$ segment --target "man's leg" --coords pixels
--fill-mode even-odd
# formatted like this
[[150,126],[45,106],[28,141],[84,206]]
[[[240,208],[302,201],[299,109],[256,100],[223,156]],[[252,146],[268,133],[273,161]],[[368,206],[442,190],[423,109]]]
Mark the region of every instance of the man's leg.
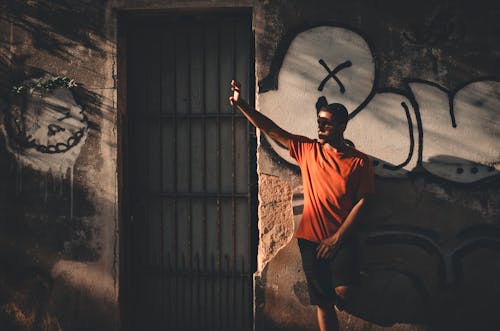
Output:
[[336,311],[335,311],[333,302],[328,304],[322,304],[317,306],[317,315],[318,323],[320,331],[339,331],[339,325]]
[[335,286],[335,291],[337,298],[337,302],[335,303],[336,307],[340,310],[344,310],[346,302],[349,300],[350,288],[349,286],[337,286],[336,288]]
[[339,311],[344,309],[344,305],[349,296],[350,290],[350,286],[338,286],[334,289],[338,299],[336,303],[331,303],[318,305],[317,310],[317,315],[318,323],[320,331],[338,331],[340,330],[337,313],[334,307],[334,305],[338,307]]

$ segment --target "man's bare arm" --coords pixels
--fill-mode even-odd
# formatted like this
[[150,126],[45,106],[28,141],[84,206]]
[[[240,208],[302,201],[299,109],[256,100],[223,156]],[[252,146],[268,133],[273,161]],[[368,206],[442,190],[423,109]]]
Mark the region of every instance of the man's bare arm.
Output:
[[269,118],[260,112],[256,110],[252,107],[240,97],[241,84],[233,80],[231,83],[231,87],[233,91],[233,95],[229,98],[231,105],[237,107],[238,110],[242,112],[247,119],[256,127],[261,130],[267,135],[278,142],[285,147],[288,148],[289,141],[291,134],[285,130],[281,128]]
[[328,258],[334,255],[336,250],[345,238],[347,238],[357,222],[366,207],[367,201],[371,197],[367,196],[360,199],[351,210],[345,220],[335,234],[323,240],[319,245],[317,249],[317,258],[324,259]]

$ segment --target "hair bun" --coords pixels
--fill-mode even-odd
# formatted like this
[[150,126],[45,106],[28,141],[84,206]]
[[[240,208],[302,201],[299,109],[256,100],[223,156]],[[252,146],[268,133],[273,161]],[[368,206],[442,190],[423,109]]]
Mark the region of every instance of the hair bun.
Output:
[[316,103],[316,110],[318,111],[322,108],[324,108],[328,106],[328,103],[326,97],[322,96],[320,97],[319,97]]

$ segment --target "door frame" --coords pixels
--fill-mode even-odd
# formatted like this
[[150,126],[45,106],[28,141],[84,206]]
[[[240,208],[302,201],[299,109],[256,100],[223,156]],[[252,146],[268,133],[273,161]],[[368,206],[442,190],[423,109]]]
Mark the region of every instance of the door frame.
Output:
[[[220,8],[216,7],[201,7],[199,8],[175,8],[155,10],[146,9],[122,10],[117,10],[116,56],[117,106],[117,162],[118,194],[117,201],[118,209],[117,213],[118,219],[118,245],[117,249],[119,253],[118,265],[118,284],[119,288],[118,297],[121,330],[127,331],[132,330],[127,318],[133,311],[131,294],[135,292],[132,278],[132,267],[129,239],[131,235],[130,230],[131,215],[130,204],[131,198],[129,176],[129,157],[127,147],[129,134],[128,130],[127,93],[127,43],[128,25],[138,20],[149,19],[159,20],[184,15],[247,14],[253,23],[253,9],[249,7]],[[255,128],[250,124],[250,147],[252,157],[250,169],[252,175],[251,190],[251,225],[250,236],[252,260],[250,269],[255,273],[257,269],[258,229],[258,199],[257,148],[257,141]],[[254,63],[250,67],[249,77],[251,83],[248,87],[249,91],[249,104],[255,105],[255,34],[253,30],[250,51],[250,56]],[[252,290],[252,306],[255,298],[255,285]]]

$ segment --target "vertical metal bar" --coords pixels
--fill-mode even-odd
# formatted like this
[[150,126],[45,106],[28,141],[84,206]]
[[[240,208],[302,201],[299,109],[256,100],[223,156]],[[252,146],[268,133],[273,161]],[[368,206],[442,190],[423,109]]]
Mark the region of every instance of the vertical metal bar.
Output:
[[[146,120],[145,125],[147,133],[146,136],[146,152],[147,158],[145,179],[146,189],[145,195],[148,197],[145,201],[145,206],[146,210],[145,217],[145,224],[146,232],[145,230],[146,239],[148,243],[146,253],[147,255],[151,255],[151,246],[150,229],[151,225],[150,214],[150,197],[149,193],[151,189],[150,186],[150,168],[149,166],[151,151],[150,141],[151,137],[151,131],[148,127],[150,124],[148,120],[151,113],[151,93],[148,84],[151,80],[151,60],[152,49],[151,44],[148,43],[145,49],[147,50],[148,57],[146,58],[148,63],[147,63],[145,71],[145,81],[143,85],[147,88],[145,90],[146,100],[145,104]],[[143,318],[146,318],[150,324],[152,319],[151,316],[144,316],[147,310],[142,307],[143,314]],[[141,260],[144,260],[145,264],[149,264],[151,256],[147,256]],[[143,281],[147,280],[145,279],[152,276],[143,272]],[[146,38],[146,42],[149,42],[148,38]],[[149,278],[146,283],[149,283],[150,279]]]
[[[173,283],[171,273],[171,255],[169,251],[167,254],[167,264],[165,272],[166,276],[168,280],[168,303],[167,308],[168,309],[164,310],[164,314],[168,317],[168,321],[167,322],[164,326],[173,324],[173,317],[172,310],[174,306],[174,304],[173,300],[174,296],[172,295],[173,289]],[[163,295],[167,295],[166,291],[165,293],[164,291]]]
[[[203,221],[202,219],[203,226],[203,271],[207,272],[208,246],[207,204],[207,199],[203,198]],[[206,108],[206,83],[205,85],[206,75],[206,36],[208,29],[204,28],[205,33],[203,34],[202,47],[202,87],[202,102],[203,112],[206,116],[207,109]],[[203,120],[203,156],[202,160],[203,168],[202,178],[203,192],[207,193],[207,178],[206,174],[207,160],[206,162],[207,154],[207,142],[206,117]],[[207,304],[208,306],[207,294],[208,282],[204,278],[204,288],[205,292],[204,301],[204,305],[205,309],[202,311],[202,315],[200,319],[200,326],[199,330],[202,330],[201,325],[208,325],[208,316]]]
[[190,41],[191,33],[190,35],[191,30],[186,28],[187,32],[187,51],[186,58],[188,59],[187,64],[188,64],[187,73],[187,85],[188,89],[187,93],[188,105],[187,124],[188,128],[188,163],[187,168],[189,169],[188,184],[188,207],[187,205],[188,213],[188,253],[189,269],[192,270],[192,261],[193,253],[192,236],[193,232],[192,225],[192,212],[191,208],[192,192],[192,178],[191,174],[192,168],[192,132],[191,121],[192,103],[191,96],[192,98],[191,83],[191,45]]
[[[163,74],[163,53],[164,49],[163,45],[164,35],[164,30],[160,28],[160,59],[159,63],[160,81],[159,83],[160,87],[160,106],[158,110],[158,121],[159,125],[160,149],[160,193],[164,191],[163,182],[164,182],[163,173],[163,135],[161,115],[163,107]],[[165,326],[164,301],[164,295],[165,297],[164,288],[164,240],[163,199],[160,194],[159,198],[160,204],[160,223],[161,231],[160,247],[161,251],[160,254],[161,276],[160,281],[161,311],[161,324]]]
[[[212,318],[212,331],[216,331],[218,330],[217,325],[217,320],[215,314],[215,304],[216,282],[217,278],[215,277],[211,277],[210,281],[212,286],[212,291],[211,295],[212,301],[213,304],[211,306],[213,311],[210,315]],[[216,271],[216,266],[215,257],[211,255],[211,258],[213,274],[216,274],[215,269]]]
[[170,254],[169,263],[169,274],[171,287],[170,288],[170,298],[171,306],[169,312],[168,312],[171,318],[171,320],[170,325],[171,325],[175,328],[177,328],[177,323],[176,319],[175,310],[177,306],[177,298],[176,294],[177,282],[176,278],[174,260],[175,262],[175,257]]
[[[221,31],[220,23],[217,26],[217,80],[218,84],[217,103],[217,160],[218,166],[217,173],[218,171],[217,200],[217,250],[218,254],[217,263],[217,269],[220,274],[222,270],[221,265],[222,256],[221,229],[221,188],[222,184],[221,177],[221,121],[220,113],[221,111],[220,88],[221,74],[220,57],[221,49],[220,44],[221,34],[220,29]],[[222,320],[222,299],[219,298],[219,324]]]
[[[247,305],[243,304],[240,307],[241,319],[240,324],[236,328],[240,330],[245,330],[244,325],[245,327],[245,314],[246,306]],[[246,278],[244,277],[244,273],[241,274],[241,278],[239,278],[239,282],[241,287],[241,293],[240,291],[241,299],[242,303],[245,297],[244,291],[245,289]],[[244,256],[242,256],[241,259],[241,267],[243,271],[244,269]]]
[[[188,182],[188,187],[189,197],[187,202],[188,218],[188,249],[189,271],[192,272],[193,268],[193,235],[192,212],[192,162],[192,129],[191,125],[192,101],[192,95],[191,86],[192,82],[191,77],[191,39],[192,31],[189,27],[189,22],[186,29],[187,33],[186,39],[187,41],[187,52],[186,56],[188,65],[187,72],[188,104],[188,114],[187,118],[188,132],[188,167],[189,171]],[[192,300],[193,288],[192,283],[189,290],[189,295],[188,306],[191,306],[186,310],[192,314],[194,310],[192,306]],[[186,319],[192,325],[192,320],[191,316]]]
[[[247,170],[247,217],[246,221],[247,227],[247,237],[248,241],[247,252],[247,256],[252,256],[252,251],[251,224],[253,220],[252,217],[252,194],[253,190],[252,185],[252,171],[253,167],[252,162],[253,162],[251,142],[250,138],[250,134],[253,133],[251,125],[247,121],[246,126],[246,141],[247,151],[246,156],[249,163]],[[247,285],[247,279],[242,279],[242,300],[246,299],[245,298]],[[250,267],[247,271],[247,266],[244,262],[244,257],[242,257],[242,272],[250,274],[252,272]],[[247,307],[243,305],[242,310],[242,319],[246,322],[248,312],[247,311]],[[251,95],[250,88],[248,92],[249,103],[251,104],[252,100],[250,99]]]
[[181,277],[180,276],[181,282],[181,291],[182,303],[180,304],[181,310],[181,326],[178,330],[185,330],[185,324],[187,320],[186,315],[186,310],[187,312],[186,305],[186,295],[185,297],[186,289],[185,290],[186,282],[186,277],[183,277],[184,274],[186,274],[186,257],[184,251],[182,254],[182,268],[180,273]]
[[[257,259],[254,256],[254,244],[253,240],[257,240],[253,234],[253,229],[256,228],[253,217],[256,210],[254,210],[254,200],[257,207],[257,182],[254,183],[253,178],[257,181],[256,166],[256,147],[257,141],[254,127],[247,122],[247,126],[246,143],[248,147],[248,153],[247,155],[249,163],[248,172],[248,207],[247,225],[248,247],[247,255],[249,260],[244,263],[245,274],[248,274],[249,278],[245,279],[243,286],[244,292],[249,291],[248,299],[253,300],[253,281],[252,274],[255,269],[253,265]],[[246,31],[252,36],[248,39],[251,44],[249,48],[249,64],[247,82],[251,87],[248,91],[248,101],[254,105],[255,92],[254,90],[255,86],[254,82],[255,76],[254,57],[254,36],[251,27],[251,18],[248,24],[251,29]],[[253,308],[244,307],[247,318],[247,328],[251,329],[254,327],[253,314]],[[258,237],[258,233],[255,233],[256,237]],[[252,303],[249,307],[253,307]]]
[[[253,222],[257,220],[254,217],[257,207],[253,207],[259,202],[253,200],[257,200],[257,188],[252,187],[258,183],[252,183],[252,174],[258,176],[252,172],[256,169],[256,165],[253,166],[249,167],[249,185],[250,189],[248,193],[247,228],[248,243],[247,252],[248,260],[244,264],[244,272],[251,278],[246,280],[244,288],[249,290],[250,297],[253,301],[253,271],[255,270],[252,266],[253,261],[256,260],[253,248],[254,245],[253,240],[258,240],[258,233],[256,233],[256,238],[254,238],[253,233]],[[250,155],[250,163],[256,162],[256,160],[253,156],[252,152],[257,153],[254,144],[254,138],[250,142],[250,130],[252,129],[248,123],[247,125],[247,136]],[[249,308],[250,317],[247,321],[251,324],[247,327],[253,328],[253,308]],[[250,306],[253,307],[253,302]]]
[[[228,310],[229,314],[231,314],[230,307],[230,291],[229,289],[231,284],[230,284],[232,279],[230,269],[231,271],[231,257],[227,255],[226,256],[226,273],[225,277],[222,278],[225,279],[226,295],[226,306]],[[226,330],[231,330],[230,318],[227,318],[226,323]]]
[[[130,277],[131,287],[127,296],[131,302],[127,304],[129,311],[137,312],[137,285],[134,286],[137,282],[135,270],[136,268],[136,262],[134,258],[136,236],[132,235],[136,233],[133,221],[133,218],[137,208],[136,203],[131,203],[130,210],[130,222],[128,223],[128,227],[130,235],[130,240],[129,257],[125,259],[129,261],[130,269]],[[134,26],[134,30],[131,29],[127,31],[127,56],[128,60],[127,67],[127,75],[130,75],[127,84],[127,88],[130,89],[132,82],[136,82],[135,69],[134,65],[137,61],[134,52],[135,41],[134,37],[137,31]],[[134,143],[134,132],[131,128],[130,119],[125,122],[128,128],[128,155],[129,173],[133,174],[135,170],[134,163],[132,160],[135,160],[132,155],[135,154]],[[133,198],[133,194],[136,183],[133,179],[134,175],[129,175],[128,180],[130,184],[130,201],[135,202]],[[132,95],[127,98],[127,109],[129,119],[132,115],[133,108],[131,100],[135,100],[137,93],[136,93],[134,98]],[[131,328],[133,330],[136,318],[136,314],[131,314],[130,318]],[[129,32],[134,31],[134,33]]]
[[[140,264],[141,258],[141,254],[144,250],[144,247],[139,244],[140,248],[135,251],[136,272],[137,281],[138,285],[136,289],[137,289],[136,298],[137,296],[136,305],[136,311],[139,312],[139,318],[141,318],[141,310],[140,303],[142,299],[140,295],[142,291],[142,276],[140,272],[141,268]],[[140,235],[140,239],[144,240],[144,220],[141,220],[144,214],[145,202],[145,198],[141,203],[137,211],[140,217],[136,217],[135,223],[136,231]],[[141,103],[141,107],[145,102],[146,97],[145,74],[145,70],[142,70],[141,80],[141,96],[142,98]],[[142,129],[143,122],[138,122],[135,124],[139,127],[136,133]],[[144,188],[137,182],[137,191],[140,191]],[[135,141],[141,139],[138,135]],[[139,168],[135,170],[139,173]],[[141,43],[143,47],[145,47],[145,45]],[[144,38],[141,36],[141,40]],[[138,321],[136,318],[136,324]]]
[[[232,255],[233,255],[231,260],[233,266],[232,271],[236,274],[236,234],[236,203],[235,199],[236,181],[236,153],[235,120],[235,111],[234,106],[232,110],[231,125],[231,144],[232,142],[231,151],[232,188],[231,197],[231,217]],[[232,29],[232,50],[231,48],[232,56],[232,76],[236,78],[236,24],[233,20]],[[228,282],[228,293],[232,294],[232,302],[231,306],[228,299],[228,307],[234,308],[236,304],[234,292]],[[232,317],[233,325],[234,323],[235,315],[233,311]]]
[[[177,165],[174,160],[174,183],[173,187],[175,192],[173,199],[174,223],[174,257],[175,301],[177,302],[179,298],[178,273],[178,257],[179,253],[178,246],[178,223],[177,200],[178,183],[177,180]],[[172,28],[173,32],[173,45],[172,49],[173,55],[173,72],[174,92],[173,94],[175,99],[174,102],[173,120],[174,140],[173,145],[174,149],[173,154],[176,160],[177,152],[177,114],[178,110],[177,95],[178,91],[177,90],[177,27],[175,24]],[[175,329],[179,330],[179,304],[176,304],[175,307]]]
[[[126,122],[128,129],[128,158],[129,172],[131,175],[127,179],[130,184],[130,222],[128,222],[128,229],[130,234],[129,241],[130,241],[129,256],[125,260],[129,261],[130,269],[130,279],[131,287],[127,296],[131,302],[127,304],[129,311],[137,312],[137,301],[136,290],[137,286],[132,284],[137,284],[135,269],[136,269],[136,262],[134,258],[136,236],[133,235],[136,233],[133,221],[134,214],[136,213],[136,204],[133,198],[134,189],[136,184],[133,176],[135,169],[133,160],[136,159],[131,155],[135,155],[134,142],[134,132],[131,127],[130,117],[133,117],[132,112],[134,108],[131,105],[133,100],[137,97],[137,93],[136,93],[127,97],[127,103],[128,119]],[[128,74],[127,88],[130,90],[132,83],[137,81],[137,77],[135,75],[135,69],[134,65],[137,61],[137,60],[133,51],[135,48],[135,39],[134,39],[136,28],[127,31],[127,76]],[[130,319],[131,324],[130,329],[133,329],[135,324],[136,314],[131,314]],[[134,34],[130,32],[134,30]]]
[[169,262],[170,257],[168,253],[165,254],[165,260],[167,261],[162,261],[163,268],[162,269],[162,277],[164,284],[164,289],[162,293],[162,295],[164,298],[164,305],[162,311],[162,315],[164,315],[162,319],[162,327],[168,325],[169,325],[170,321],[169,308],[170,310],[170,295],[167,295],[167,293],[170,293],[171,284],[170,283],[168,271],[169,265],[168,260]]
[[196,300],[194,300],[195,304],[197,305],[196,316],[195,315],[193,319],[192,317],[193,323],[193,329],[196,330],[202,330],[201,317],[202,319],[201,304],[201,285],[202,279],[200,267],[200,258],[198,252],[195,257],[196,265],[196,278],[192,279],[196,282]]

